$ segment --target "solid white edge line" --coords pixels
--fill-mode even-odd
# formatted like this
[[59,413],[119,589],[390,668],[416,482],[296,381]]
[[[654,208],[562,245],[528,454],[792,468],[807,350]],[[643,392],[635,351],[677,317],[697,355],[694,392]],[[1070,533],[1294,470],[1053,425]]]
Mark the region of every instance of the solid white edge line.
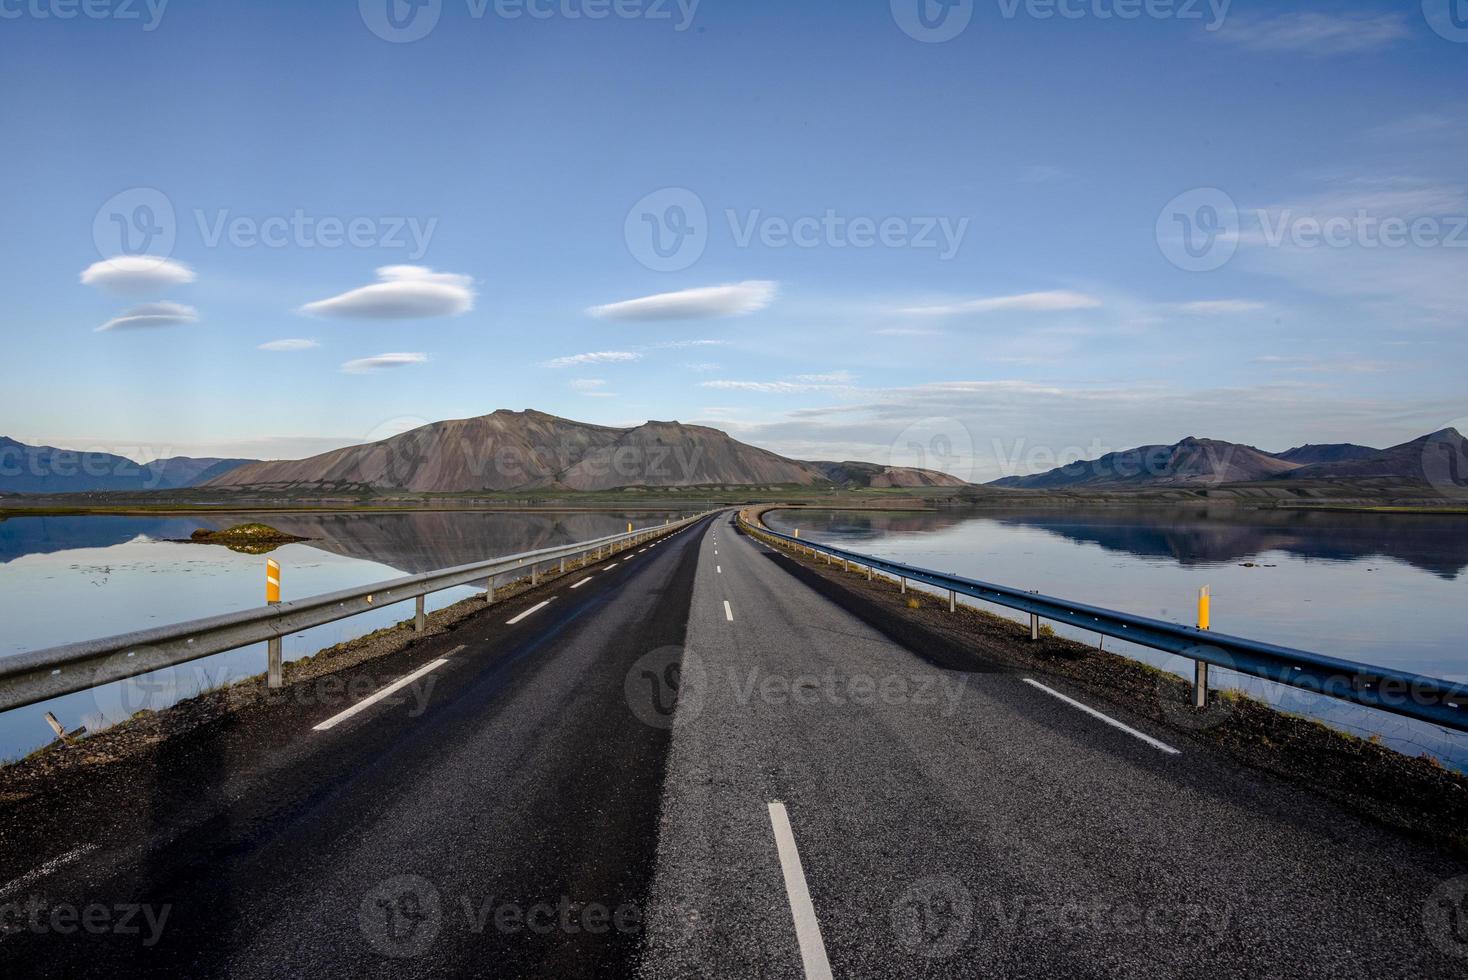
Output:
[[1180,755],[1180,750],[1120,722],[1082,703],[1029,678],[1023,678],[1024,682],[1072,706],[1110,726],[1127,733],[1167,754]]
[[49,860],[37,868],[12,881],[0,888],[0,898],[22,889],[31,883],[52,873],[60,868],[77,860],[98,848],[97,844],[85,844]]
[[727,621],[733,622],[733,615],[731,606],[729,600],[724,600],[723,605]]
[[806,980],[831,980],[832,973],[809,892],[786,808],[783,803],[771,802],[768,806],[780,863],[800,950]]
[[590,577],[581,580],[570,587],[573,590],[579,588],[592,580]]
[[515,625],[549,605],[552,599],[548,599],[528,609],[506,622],[506,625]]
[[403,677],[337,715],[313,727],[313,731],[321,732],[329,730],[337,725],[387,697],[426,674],[447,663],[446,659],[438,659]]

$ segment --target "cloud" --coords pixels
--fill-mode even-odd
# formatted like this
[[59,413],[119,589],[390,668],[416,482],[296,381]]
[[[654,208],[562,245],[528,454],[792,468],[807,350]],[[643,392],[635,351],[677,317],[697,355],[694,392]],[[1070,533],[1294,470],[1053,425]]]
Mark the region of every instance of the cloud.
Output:
[[148,256],[119,256],[92,264],[80,274],[80,282],[85,285],[96,286],[120,292],[145,292],[190,283],[196,280],[196,273],[186,264],[164,258]]
[[276,352],[288,352],[301,351],[319,348],[321,345],[317,341],[309,339],[291,338],[271,341],[259,345],[257,350]]
[[352,360],[344,363],[341,368],[344,373],[353,374],[365,374],[387,369],[425,363],[429,359],[425,353],[386,353],[375,356]]
[[941,335],[943,331],[923,328],[887,327],[870,331],[872,335],[894,337],[918,337],[937,336]]
[[1181,304],[1178,308],[1183,312],[1204,315],[1227,315],[1259,312],[1268,308],[1267,304],[1255,301],[1239,300],[1217,300],[1213,301],[1199,301]]
[[160,302],[137,306],[129,310],[121,316],[113,319],[96,328],[94,332],[175,326],[196,323],[199,318],[196,308],[171,302]]
[[1405,19],[1397,14],[1376,15],[1355,13],[1329,14],[1302,11],[1271,18],[1255,18],[1247,21],[1233,20],[1217,34],[1222,39],[1259,52],[1299,52],[1319,56],[1354,54],[1383,48],[1410,36]]
[[794,376],[797,382],[816,384],[850,384],[857,380],[855,376],[849,372],[841,370],[822,374],[807,374]]
[[947,316],[970,314],[981,314],[1004,311],[1023,312],[1055,312],[1097,308],[1103,305],[1099,299],[1073,291],[1048,291],[977,299],[955,303],[904,308],[894,311],[902,315]]
[[558,358],[542,363],[544,367],[556,369],[600,363],[613,363],[635,361],[641,359],[641,355],[633,352],[617,351],[602,351],[585,353]]
[[425,267],[407,265],[383,266],[376,270],[381,282],[358,288],[330,298],[305,304],[298,311],[309,315],[382,320],[406,320],[460,315],[472,309],[475,296],[472,277],[448,273],[437,273]]
[[731,341],[711,339],[697,339],[693,340],[676,340],[644,345],[643,349],[658,350],[672,350],[716,346],[729,346]]
[[649,321],[718,318],[751,314],[769,306],[778,291],[778,282],[753,280],[735,284],[699,288],[661,294],[590,308],[586,311],[591,316],[606,319]]
[[744,391],[775,394],[789,394],[844,390],[850,386],[845,385],[804,382],[788,382],[784,381],[766,382],[723,380],[701,382],[701,387],[720,390]]

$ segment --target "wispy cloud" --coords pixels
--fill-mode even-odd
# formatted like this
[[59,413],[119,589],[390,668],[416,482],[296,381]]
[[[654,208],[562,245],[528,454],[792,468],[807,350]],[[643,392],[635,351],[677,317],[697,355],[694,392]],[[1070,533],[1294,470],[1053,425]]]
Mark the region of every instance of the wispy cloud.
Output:
[[96,332],[178,326],[198,322],[199,317],[196,308],[167,301],[142,305],[132,308],[122,315],[95,328]]
[[1268,304],[1262,302],[1245,300],[1213,300],[1209,301],[1199,301],[1180,304],[1178,309],[1186,313],[1201,315],[1232,315],[1259,312],[1268,308]]
[[1232,20],[1216,34],[1220,39],[1260,52],[1297,52],[1319,56],[1347,55],[1380,49],[1411,36],[1405,17],[1399,14],[1337,13],[1298,12],[1272,17]]
[[299,312],[310,315],[379,320],[406,320],[460,315],[472,309],[475,296],[470,276],[447,273],[437,273],[425,267],[405,265],[379,267],[377,274],[382,281],[302,306]]
[[184,263],[152,256],[119,256],[92,264],[80,274],[80,282],[85,285],[100,287],[120,292],[143,292],[162,289],[193,282],[197,278],[195,272]]
[[769,306],[778,291],[778,284],[773,281],[753,281],[660,294],[589,308],[586,313],[597,318],[643,321],[678,320],[719,318],[751,314]]
[[286,338],[267,342],[259,345],[257,349],[262,351],[279,352],[294,352],[319,348],[321,345],[316,340],[297,338]]
[[953,303],[908,307],[894,311],[901,315],[946,316],[1000,312],[1056,312],[1098,308],[1103,305],[1100,299],[1072,291],[1048,291],[1013,295],[981,298]]
[[590,352],[562,357],[544,362],[542,366],[549,368],[557,369],[602,363],[614,363],[635,361],[641,359],[641,355],[635,352],[619,351],[604,351],[600,352]]
[[341,370],[349,374],[362,374],[373,373],[383,370],[425,363],[429,359],[425,353],[385,353],[379,355],[348,361],[342,365]]
[[855,382],[856,377],[848,371],[840,370],[827,373],[795,375],[794,380],[802,383],[848,385]]
[[845,390],[849,385],[821,383],[778,381],[769,382],[726,380],[714,380],[701,383],[701,387],[719,390],[742,391],[775,394],[793,394]]

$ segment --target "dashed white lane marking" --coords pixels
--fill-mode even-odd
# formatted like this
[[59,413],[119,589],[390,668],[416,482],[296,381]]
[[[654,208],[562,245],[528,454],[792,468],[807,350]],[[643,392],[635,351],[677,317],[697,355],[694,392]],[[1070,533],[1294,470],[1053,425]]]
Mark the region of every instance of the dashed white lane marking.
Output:
[[716,573],[718,574],[722,574],[722,570],[721,565],[716,565]]
[[535,613],[546,607],[552,600],[548,599],[528,609],[506,622],[506,625],[515,625],[519,623]]
[[618,566],[622,562],[615,562],[606,566],[605,571],[608,571]]
[[335,716],[315,726],[312,730],[319,732],[326,731],[375,704],[423,676],[448,662],[443,658],[430,663],[403,677]]
[[1179,750],[1106,715],[1082,703],[1029,678],[1025,678],[1024,682],[1072,706],[1110,726],[1127,733],[1167,754],[1176,755],[1181,754]]
[[590,577],[581,580],[570,587],[572,590],[577,589],[584,585],[588,582],[592,580]]
[[733,615],[731,606],[729,600],[724,600],[723,605],[727,621],[733,622]]
[[0,898],[23,889],[32,883],[79,859],[98,848],[97,844],[85,844],[49,860],[37,868],[12,881],[0,888]]
[[449,651],[443,656],[447,657],[452,656],[466,649],[465,645],[458,645]]
[[831,980],[832,973],[786,809],[782,803],[774,802],[768,804],[769,812],[804,969],[806,980]]

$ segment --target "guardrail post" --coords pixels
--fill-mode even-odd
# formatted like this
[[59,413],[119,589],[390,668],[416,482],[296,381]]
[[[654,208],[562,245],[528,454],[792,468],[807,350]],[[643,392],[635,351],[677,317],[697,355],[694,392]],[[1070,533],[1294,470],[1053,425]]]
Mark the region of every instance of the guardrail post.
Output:
[[956,590],[950,590],[950,612],[952,613],[956,611]]
[[486,589],[486,604],[489,605],[493,604],[495,600],[495,589],[493,577],[490,577]]
[[425,631],[426,625],[425,596],[416,596],[415,608],[414,632],[421,633]]
[[539,580],[538,565],[532,563],[531,572],[531,583],[532,587],[538,586]]
[[[1208,708],[1209,682],[1209,665],[1201,660],[1195,660],[1195,667],[1193,707],[1197,709],[1204,709]],[[1198,629],[1205,631],[1211,628],[1211,596],[1209,587],[1205,586],[1200,589],[1198,601]]]
[[560,574],[563,575],[566,573],[566,559],[562,558],[560,561]]
[[873,580],[873,567],[869,565],[867,567],[867,579],[869,582]]
[[[1038,613],[1031,612],[1030,617],[1030,641],[1038,641],[1040,638],[1040,617]],[[1038,594],[1037,590],[1030,594]]]
[[907,581],[906,577],[901,577],[901,594],[906,594],[907,590]]
[[[267,639],[267,685],[269,689],[280,689],[283,685],[283,643],[281,637],[275,636]],[[267,606],[279,605],[281,600],[281,580],[279,564],[272,559],[266,559],[266,592]]]

